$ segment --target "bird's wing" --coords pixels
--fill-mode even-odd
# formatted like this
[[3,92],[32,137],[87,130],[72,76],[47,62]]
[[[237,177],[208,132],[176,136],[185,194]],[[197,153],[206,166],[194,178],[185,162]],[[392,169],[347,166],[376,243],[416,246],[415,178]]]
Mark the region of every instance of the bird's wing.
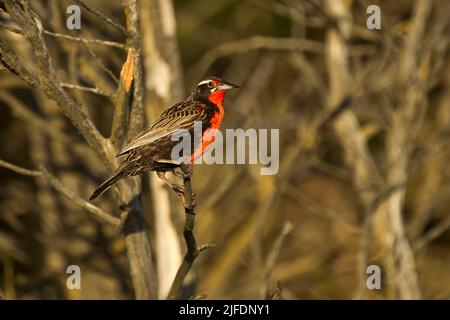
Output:
[[179,129],[190,129],[194,127],[194,121],[201,121],[205,111],[205,105],[201,103],[193,101],[186,101],[176,104],[162,113],[159,119],[151,125],[134,139],[124,148],[117,154],[117,157],[121,156],[138,147],[148,144],[173,133]]

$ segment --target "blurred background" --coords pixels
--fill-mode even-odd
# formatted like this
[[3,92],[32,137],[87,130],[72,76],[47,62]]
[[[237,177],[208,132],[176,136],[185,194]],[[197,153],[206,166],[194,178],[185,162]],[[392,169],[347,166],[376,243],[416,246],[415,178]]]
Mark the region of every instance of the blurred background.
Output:
[[[277,175],[261,176],[259,165],[196,165],[192,179],[197,200],[195,233],[199,244],[211,243],[217,246],[201,252],[184,284],[183,297],[215,299],[442,299],[450,298],[450,182],[448,141],[450,137],[450,1],[300,0],[140,1],[136,7],[140,20],[137,45],[105,17],[128,29],[126,8],[131,1],[32,1],[30,6],[40,19],[54,74],[64,92],[79,105],[104,137],[110,137],[121,70],[127,58],[126,46],[134,45],[142,50],[143,104],[147,124],[171,104],[185,99],[197,82],[207,75],[215,75],[242,86],[227,95],[224,105],[226,114],[222,128],[280,129],[280,169]],[[5,299],[132,299],[134,295],[124,237],[114,228],[98,220],[55,189],[47,179],[25,176],[0,167],[0,294]],[[30,169],[45,168],[76,195],[85,200],[110,171],[63,112],[63,108],[41,87],[33,88],[3,65],[0,70],[0,159]],[[186,247],[182,236],[184,212],[180,201],[151,175],[144,177],[141,199],[156,274],[159,298],[166,295]],[[0,6],[0,38],[13,49],[25,69],[39,73],[39,47],[15,30],[22,28],[5,6]],[[81,6],[81,30],[66,29],[66,8],[73,3]],[[377,4],[381,10],[381,30],[367,29],[367,6]],[[66,286],[68,265],[81,267],[81,290],[69,290]],[[381,267],[381,289],[369,290],[366,285],[369,265]],[[111,190],[94,204],[110,213],[120,215]],[[83,41],[79,38],[114,42],[119,45]],[[128,141],[134,135],[128,130]]]

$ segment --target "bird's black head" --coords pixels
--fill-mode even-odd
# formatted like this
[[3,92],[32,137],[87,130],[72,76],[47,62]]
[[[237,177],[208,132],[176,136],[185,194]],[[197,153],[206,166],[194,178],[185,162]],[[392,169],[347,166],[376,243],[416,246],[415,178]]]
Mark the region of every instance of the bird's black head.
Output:
[[193,97],[201,101],[210,102],[217,104],[221,104],[224,97],[225,91],[235,88],[239,88],[239,86],[226,81],[217,77],[212,77],[212,76],[204,79],[199,82],[193,92]]

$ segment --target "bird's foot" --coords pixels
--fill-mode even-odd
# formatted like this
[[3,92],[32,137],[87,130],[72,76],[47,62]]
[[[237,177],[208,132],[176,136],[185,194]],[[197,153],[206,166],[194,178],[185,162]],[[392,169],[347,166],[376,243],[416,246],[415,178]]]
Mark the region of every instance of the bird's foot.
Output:
[[[186,209],[194,209],[196,205],[196,195],[194,194],[192,194],[191,199],[187,200],[184,196],[184,194],[182,197],[181,195],[183,204]],[[190,203],[187,202],[190,200]]]
[[[174,191],[176,195],[180,197],[182,201],[185,208],[191,209],[195,207],[196,203],[196,195],[193,193],[191,194],[190,199],[186,199],[185,191],[184,186],[175,183],[171,181],[166,177],[164,172],[157,172],[158,177],[169,187]],[[173,173],[174,175],[183,179],[188,178],[192,175],[192,166],[186,166],[184,167],[180,167],[180,171],[176,173],[174,169]]]
[[193,166],[192,164],[188,164],[182,163],[181,165],[173,170],[173,174],[177,177],[181,178],[182,179],[191,177],[193,173]]
[[190,209],[195,208],[196,204],[196,194],[194,193],[191,194],[191,199],[186,199],[184,188],[181,186],[177,185],[173,187],[174,192],[181,198],[182,202],[184,207]]

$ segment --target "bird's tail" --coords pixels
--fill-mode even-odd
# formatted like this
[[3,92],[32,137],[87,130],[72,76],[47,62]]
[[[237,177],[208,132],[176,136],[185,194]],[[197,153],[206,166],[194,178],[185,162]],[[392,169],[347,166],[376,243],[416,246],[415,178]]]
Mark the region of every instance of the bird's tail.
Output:
[[119,168],[94,191],[89,198],[90,201],[94,200],[102,194],[108,189],[116,182],[122,178],[123,178],[123,172],[124,172],[123,168]]

